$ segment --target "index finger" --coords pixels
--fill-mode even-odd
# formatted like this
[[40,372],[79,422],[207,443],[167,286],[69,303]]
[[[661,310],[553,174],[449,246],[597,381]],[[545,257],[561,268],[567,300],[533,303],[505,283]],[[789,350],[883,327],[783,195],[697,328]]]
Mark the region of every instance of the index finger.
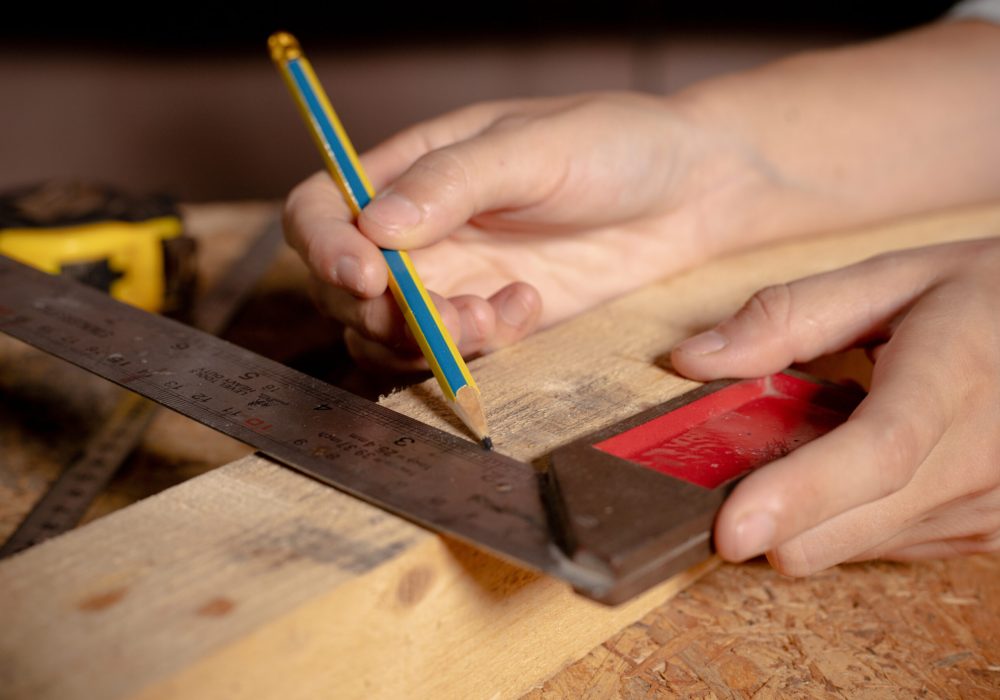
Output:
[[352,221],[352,215],[340,192],[326,172],[319,172],[298,185],[289,195],[284,208],[283,227],[286,240],[305,262],[315,276],[322,281],[361,297],[370,299],[380,296],[387,288],[388,270],[379,248],[359,231]]
[[458,109],[411,126],[395,134],[366,152],[362,158],[368,175],[377,193],[409,168],[416,160],[432,151],[470,138],[486,129],[504,115],[524,104],[525,100],[505,100],[479,103]]
[[[300,184],[288,195],[284,211],[284,228],[286,240],[300,255],[317,278],[360,297],[371,299],[384,293],[387,282],[387,273],[378,247],[360,232],[342,195],[326,172],[318,172]],[[392,137],[361,156],[362,165],[377,192],[405,171],[411,164],[429,151],[467,138],[482,130],[516,105],[516,101],[477,104],[436,118],[409,128]]]

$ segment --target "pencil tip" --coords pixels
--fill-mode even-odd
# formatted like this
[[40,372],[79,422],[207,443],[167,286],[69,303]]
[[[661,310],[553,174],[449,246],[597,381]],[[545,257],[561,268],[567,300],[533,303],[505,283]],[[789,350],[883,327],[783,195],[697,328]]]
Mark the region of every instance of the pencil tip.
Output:
[[451,406],[455,412],[469,429],[473,436],[480,440],[485,449],[492,449],[492,442],[488,436],[489,431],[483,411],[478,391],[473,385],[464,385],[456,394],[455,399]]

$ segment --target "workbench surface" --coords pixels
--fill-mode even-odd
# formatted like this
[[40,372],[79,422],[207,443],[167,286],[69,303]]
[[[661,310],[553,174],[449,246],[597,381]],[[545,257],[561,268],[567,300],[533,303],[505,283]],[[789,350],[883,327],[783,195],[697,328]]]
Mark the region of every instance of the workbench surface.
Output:
[[[880,562],[840,566],[805,579],[790,579],[777,574],[761,560],[738,566],[723,564],[654,609],[548,679],[536,679],[528,698],[748,697],[781,694],[803,697],[876,696],[996,697],[1000,692],[1000,555],[980,555],[945,561],[902,564]],[[115,392],[105,384],[5,337],[0,342],[0,538],[5,538],[114,402]],[[304,271],[287,249],[260,286],[227,338],[362,393],[374,395],[386,388],[347,368],[333,325],[316,317],[308,300]],[[249,454],[248,447],[161,410],[139,452],[87,515],[90,521],[172,485]],[[185,210],[186,221],[201,243],[199,262],[205,285],[275,211],[274,204],[195,205]],[[881,244],[858,234],[845,235],[843,245],[856,245],[858,258],[878,249],[945,239],[1000,233],[1000,207],[933,216],[900,232],[889,232]],[[12,653],[18,632],[9,630],[6,642],[0,637],[0,697],[26,666],[25,659]],[[25,569],[9,566],[23,555],[0,565],[0,593],[13,589],[12,577]],[[692,324],[705,326],[728,310],[729,300]],[[821,242],[798,258],[810,259],[836,247],[833,242]],[[48,634],[58,639],[59,619],[53,619]],[[800,265],[794,270],[829,266],[825,262]],[[392,649],[386,649],[386,674],[391,672]],[[489,678],[482,678],[484,697],[489,697]],[[115,601],[90,601],[98,609]],[[749,253],[746,265],[760,259]]]

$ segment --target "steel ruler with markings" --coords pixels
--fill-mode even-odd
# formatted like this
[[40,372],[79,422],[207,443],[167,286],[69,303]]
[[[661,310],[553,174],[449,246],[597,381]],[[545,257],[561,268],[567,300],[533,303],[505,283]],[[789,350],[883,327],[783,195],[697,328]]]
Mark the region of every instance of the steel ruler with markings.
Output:
[[43,273],[0,256],[0,330],[252,446],[267,455],[331,485],[423,525],[486,548],[517,563],[561,577],[598,598],[610,583],[574,564],[552,544],[534,470],[529,466],[438,430],[178,322],[135,309],[67,279]]
[[[0,330],[247,444],[282,463],[400,516],[494,553],[514,563],[561,578],[585,596],[607,603],[619,603],[709,556],[711,527],[715,512],[739,475],[825,432],[845,418],[858,399],[832,387],[780,389],[777,384],[714,383],[555,451],[541,469],[484,449],[477,443],[439,430],[183,324],[130,307],[68,279],[47,275],[0,255]],[[725,428],[761,401],[778,403],[748,425],[779,418],[780,429],[771,429],[759,446],[745,430],[736,449],[742,459],[727,478],[714,484],[685,478],[675,463],[690,455],[705,462],[716,451],[729,449]],[[702,410],[700,401],[708,395],[723,409]],[[713,421],[723,423],[722,442]]]
[[[113,409],[76,458],[67,465],[8,539],[0,545],[0,560],[71,529],[79,523],[92,503],[139,444],[157,409],[155,404],[132,392],[120,391],[121,395]],[[223,331],[269,266],[283,238],[280,222],[274,219],[258,233],[241,253],[225,267],[219,279],[199,300],[192,314],[191,325],[217,336]]]

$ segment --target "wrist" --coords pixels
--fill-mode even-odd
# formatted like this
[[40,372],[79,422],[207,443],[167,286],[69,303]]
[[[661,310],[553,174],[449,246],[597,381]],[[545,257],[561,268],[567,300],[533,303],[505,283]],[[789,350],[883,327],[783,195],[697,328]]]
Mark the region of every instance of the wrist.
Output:
[[819,212],[827,206],[822,195],[800,182],[788,172],[784,164],[768,146],[772,139],[746,112],[751,107],[741,100],[741,91],[730,84],[735,77],[712,81],[664,98],[668,108],[683,125],[681,156],[683,177],[678,188],[670,197],[678,209],[690,212],[692,229],[708,255],[719,255],[815,230],[824,218]]
[[994,67],[1000,56],[1000,30],[992,26],[955,22],[941,23],[855,46],[798,54],[763,67],[702,82],[668,98],[674,110],[707,145],[702,162],[692,172],[710,186],[700,188],[703,234],[723,251],[796,235],[843,229],[913,214],[995,199],[1000,176],[1000,142],[993,127],[1000,109],[999,93],[987,89],[995,82]]

